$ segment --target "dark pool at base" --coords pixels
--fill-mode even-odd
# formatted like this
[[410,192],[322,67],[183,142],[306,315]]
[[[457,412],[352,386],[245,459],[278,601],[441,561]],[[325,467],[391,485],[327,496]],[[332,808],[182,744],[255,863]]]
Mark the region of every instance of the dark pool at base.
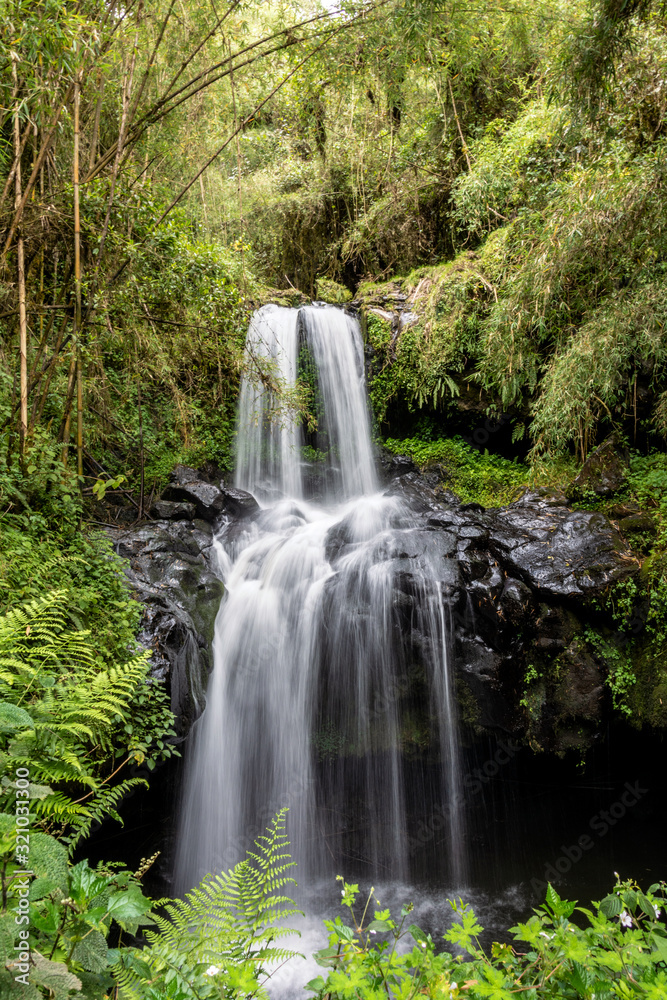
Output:
[[[615,882],[614,872],[635,879],[644,887],[667,876],[666,826],[667,814],[665,747],[661,737],[621,725],[609,730],[581,767],[573,757],[562,760],[521,748],[496,770],[484,764],[495,759],[499,746],[512,747],[511,739],[480,739],[464,753],[467,871],[463,885],[452,885],[447,877],[446,837],[442,827],[443,804],[437,789],[437,767],[413,761],[406,766],[406,792],[410,830],[409,871],[401,881],[392,875],[391,865],[373,874],[363,862],[363,828],[331,845],[334,856],[318,881],[318,896],[334,908],[341,893],[336,874],[367,888],[371,883],[394,886],[384,894],[398,907],[412,895],[422,900],[421,910],[431,933],[438,933],[447,896],[458,895],[480,908],[481,922],[496,936],[543,901],[547,881],[552,881],[561,895],[584,905],[607,894]],[[169,894],[175,821],[181,768],[173,761],[153,774],[149,791],[138,790],[123,806],[124,828],[111,821],[97,830],[84,849],[90,860],[124,860],[131,867],[160,850],[161,854],[146,880],[147,890],[156,895]],[[318,917],[327,911],[316,905]]]

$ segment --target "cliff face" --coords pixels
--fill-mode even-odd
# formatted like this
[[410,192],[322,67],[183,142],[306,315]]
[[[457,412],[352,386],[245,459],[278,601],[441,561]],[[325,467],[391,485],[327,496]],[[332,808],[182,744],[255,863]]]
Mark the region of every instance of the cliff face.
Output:
[[641,566],[616,527],[603,514],[572,510],[563,494],[547,490],[528,492],[509,506],[488,511],[477,504],[463,504],[450,492],[430,485],[426,477],[409,471],[389,484],[388,490],[399,494],[410,504],[423,529],[443,551],[443,585],[447,592],[451,618],[452,646],[463,718],[474,729],[503,731],[530,742],[534,748],[561,752],[575,748],[583,750],[592,742],[612,707],[610,665],[593,638],[603,629],[610,633],[606,644],[623,646],[623,636],[614,632],[603,606],[610,588],[636,576]]
[[[414,629],[413,605],[419,598],[412,572],[426,550],[435,567],[449,613],[449,627],[464,740],[486,731],[509,735],[537,749],[560,753],[573,749],[583,753],[598,737],[603,722],[628,703],[619,665],[630,661],[629,639],[614,624],[605,608],[610,590],[636,579],[641,565],[615,524],[603,514],[571,509],[564,494],[544,489],[526,493],[513,503],[495,510],[464,502],[438,484],[437,473],[418,474],[409,458],[394,457],[384,461],[385,491],[405,501],[415,522],[396,574],[395,605],[413,652],[414,684],[399,695],[412,705],[413,732],[402,735],[405,754],[431,752],[418,733],[426,730],[427,705],[419,706],[420,652],[428,640]],[[214,537],[217,525],[232,520],[242,532],[259,512],[250,496],[177,471],[168,501],[162,500],[152,511],[159,519],[116,535],[116,549],[128,559],[128,575],[145,610],[141,641],[152,650],[155,674],[167,678],[181,734],[186,734],[204,706],[215,618],[224,590],[218,574]],[[327,554],[333,566],[346,537],[343,522],[330,532]],[[637,686],[643,698],[650,680]]]

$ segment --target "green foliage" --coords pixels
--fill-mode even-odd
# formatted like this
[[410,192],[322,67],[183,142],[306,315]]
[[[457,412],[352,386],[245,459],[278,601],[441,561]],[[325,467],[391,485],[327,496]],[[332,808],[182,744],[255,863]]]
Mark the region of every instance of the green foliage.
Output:
[[247,858],[227,873],[209,875],[182,900],[164,901],[163,914],[153,914],[157,930],[146,931],[147,948],[124,949],[113,972],[124,996],[135,998],[174,996],[205,998],[214,997],[236,998],[248,996],[266,997],[265,981],[270,977],[265,964],[291,958],[295,953],[272,942],[294,933],[282,922],[298,912],[284,890],[293,880],[288,873],[294,865],[287,852],[288,843],[285,836],[285,809],[276,816]]
[[343,304],[352,300],[352,294],[348,289],[336,282],[330,279],[322,277],[317,279],[316,284],[316,297],[324,302],[336,304]]
[[385,440],[385,446],[394,453],[409,455],[422,469],[437,464],[441,470],[441,485],[450,489],[466,502],[476,502],[488,507],[504,505],[513,501],[522,489],[532,484],[533,477],[528,467],[488,453],[477,451],[459,437],[427,441],[416,438],[400,440],[391,439]]
[[[405,1000],[416,997],[510,1000],[520,992],[531,996],[564,1000],[590,1000],[594,997],[624,998],[641,997],[659,1000],[667,989],[667,936],[662,916],[667,898],[665,882],[653,884],[645,894],[633,881],[617,882],[613,892],[590,910],[562,899],[550,884],[547,889],[546,901],[528,920],[511,928],[515,944],[494,943],[487,953],[480,943],[482,928],[470,907],[461,900],[450,902],[456,919],[443,938],[457,949],[457,955],[437,949],[433,938],[414,924],[406,926],[411,904],[403,906],[399,921],[392,918],[389,910],[372,910],[373,889],[359,920],[354,913],[359,886],[344,884],[342,904],[348,911],[348,924],[339,917],[325,922],[330,934],[328,947],[317,954],[319,964],[329,971],[308,983],[309,989],[321,1000],[378,1000],[381,996]],[[570,919],[575,911],[588,921],[584,929]],[[411,935],[412,947],[405,947]]]
[[56,833],[72,847],[89,832],[92,823],[110,815],[120,821],[116,806],[129,789],[143,782],[138,777],[117,781],[116,776],[129,762],[150,764],[173,752],[166,738],[172,735],[172,716],[164,693],[155,682],[148,684],[148,653],[127,651],[123,660],[106,664],[87,630],[74,629],[68,620],[66,594],[55,591],[6,612],[0,621],[0,746],[3,773],[0,809],[9,813],[15,793],[16,767],[26,768],[30,774],[33,823],[43,830]]
[[592,628],[587,628],[584,633],[585,639],[599,660],[603,662],[607,671],[605,680],[612,694],[613,705],[616,710],[628,717],[632,715],[632,710],[628,702],[630,690],[637,680],[629,650],[626,645],[619,644],[617,637],[605,637]]
[[123,657],[133,644],[141,615],[141,606],[131,598],[120,560],[114,553],[108,538],[99,532],[82,533],[71,525],[62,533],[53,532],[41,510],[31,510],[15,515],[5,515],[0,521],[0,610],[4,611],[22,602],[40,597],[47,591],[56,590],[64,593],[67,614],[77,627],[90,630],[95,636],[96,661],[101,665]]

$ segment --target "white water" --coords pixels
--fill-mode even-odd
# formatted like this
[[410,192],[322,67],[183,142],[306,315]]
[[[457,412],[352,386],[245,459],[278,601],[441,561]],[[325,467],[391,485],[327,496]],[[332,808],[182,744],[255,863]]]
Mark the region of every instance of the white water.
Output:
[[[463,831],[459,808],[445,808],[461,803],[455,703],[447,654],[447,617],[427,536],[400,500],[378,494],[363,376],[363,353],[358,324],[339,309],[311,307],[298,311],[265,306],[252,320],[247,349],[275,361],[288,385],[295,382],[299,345],[305,345],[315,366],[322,413],[318,439],[328,446],[322,501],[309,503],[308,467],[301,460],[299,429],[292,417],[271,422],[275,399],[245,383],[239,409],[237,485],[265,496],[281,493],[251,524],[228,523],[216,541],[226,593],[216,624],[213,670],[204,714],[195,726],[189,756],[177,851],[177,887],[186,890],[211,870],[227,869],[238,861],[280,807],[290,806],[288,830],[301,883],[334,870],[361,869],[371,875],[406,879],[409,875],[410,851],[403,744],[406,704],[417,671],[425,686],[434,718],[432,740],[439,749],[450,878],[458,884],[463,876]],[[420,635],[421,663],[415,667],[413,634]]]

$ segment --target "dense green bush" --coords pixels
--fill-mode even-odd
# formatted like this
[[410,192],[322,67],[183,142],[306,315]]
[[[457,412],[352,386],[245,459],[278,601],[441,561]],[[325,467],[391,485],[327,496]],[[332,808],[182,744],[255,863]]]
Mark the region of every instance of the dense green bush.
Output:
[[[410,904],[403,906],[399,919],[393,918],[388,910],[374,910],[372,890],[360,920],[354,914],[359,886],[344,884],[342,905],[348,910],[348,924],[339,917],[325,922],[330,932],[329,947],[318,953],[318,963],[331,971],[311,981],[309,987],[320,1000],[375,1000],[388,997],[405,1000],[423,996],[436,1000],[467,997],[471,1000],[512,1000],[520,995],[534,1000],[551,997],[561,1000],[628,1000],[632,997],[661,1000],[667,995],[667,937],[664,920],[667,884],[655,882],[645,894],[631,881],[618,881],[612,893],[589,909],[561,899],[552,886],[547,886],[546,903],[534,911],[534,916],[512,928],[514,944],[494,943],[488,952],[480,945],[481,928],[471,907],[461,900],[450,902],[457,919],[443,937],[451,950],[440,950],[431,936],[407,921],[412,908]],[[413,948],[406,947],[408,935],[412,936]]]
[[441,484],[455,492],[464,502],[477,502],[486,507],[501,506],[512,502],[522,490],[535,483],[535,473],[527,465],[474,449],[459,437],[426,441],[419,438],[398,440],[389,438],[384,442],[387,449],[396,454],[409,455],[421,468],[426,469],[430,466],[437,466]]

